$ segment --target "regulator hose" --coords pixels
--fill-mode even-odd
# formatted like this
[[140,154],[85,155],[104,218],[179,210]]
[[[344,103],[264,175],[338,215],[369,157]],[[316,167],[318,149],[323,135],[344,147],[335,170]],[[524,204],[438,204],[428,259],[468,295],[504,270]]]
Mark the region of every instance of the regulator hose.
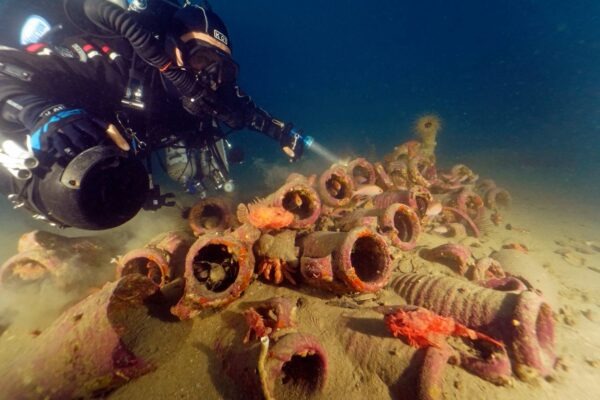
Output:
[[182,96],[193,97],[201,90],[194,74],[186,70],[170,67],[172,60],[165,54],[159,41],[153,34],[138,23],[131,14],[113,3],[103,0],[85,0],[84,7],[84,13],[93,23],[101,27],[115,32],[128,41],[137,55],[150,65],[160,70],[164,77],[172,83]]

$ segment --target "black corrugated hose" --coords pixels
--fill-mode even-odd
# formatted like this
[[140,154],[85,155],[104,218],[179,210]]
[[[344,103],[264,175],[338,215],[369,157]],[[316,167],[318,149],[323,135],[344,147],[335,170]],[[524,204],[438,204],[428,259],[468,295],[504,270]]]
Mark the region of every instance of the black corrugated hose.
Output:
[[162,72],[163,76],[172,82],[181,95],[191,97],[195,96],[201,88],[198,85],[195,77],[191,72],[176,68],[169,68],[172,61],[165,53],[162,49],[161,43],[155,38],[151,32],[147,30],[134,20],[133,16],[123,9],[116,5],[104,0],[100,1],[96,0],[85,0],[84,7],[84,11],[86,15],[91,21],[100,26],[118,33],[130,43],[136,53],[145,61]]

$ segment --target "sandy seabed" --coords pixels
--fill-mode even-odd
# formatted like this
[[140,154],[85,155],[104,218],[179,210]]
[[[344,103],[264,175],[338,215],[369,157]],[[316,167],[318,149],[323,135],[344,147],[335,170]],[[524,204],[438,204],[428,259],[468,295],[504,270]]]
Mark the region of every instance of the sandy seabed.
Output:
[[[109,399],[244,399],[234,381],[223,372],[221,355],[214,351],[216,342],[240,345],[246,332],[246,324],[241,312],[257,302],[276,296],[288,297],[298,304],[298,330],[317,336],[327,351],[329,362],[329,376],[323,392],[314,398],[331,399],[415,399],[415,390],[411,383],[416,377],[410,366],[413,349],[388,333],[379,314],[372,310],[377,305],[403,304],[402,299],[389,288],[368,296],[334,296],[312,288],[272,285],[256,279],[239,300],[222,310],[181,322],[153,322],[153,332],[140,338],[142,345],[158,355],[155,370],[132,381],[110,393]],[[521,243],[529,249],[529,253],[544,269],[558,290],[557,306],[554,310],[556,322],[556,351],[559,361],[552,377],[525,382],[515,379],[507,386],[496,386],[450,364],[446,369],[442,389],[442,399],[597,399],[600,395],[600,214],[594,201],[580,196],[578,189],[557,185],[558,178],[531,168],[504,166],[500,174],[488,157],[477,155],[464,162],[483,176],[491,178],[512,192],[513,207],[504,213],[501,226],[487,226],[481,239],[467,237],[459,240],[471,248],[474,256],[483,257],[509,243]],[[12,299],[0,295],[0,308],[5,320],[12,321],[0,335],[0,361],[7,368],[36,338],[36,330],[43,330],[57,312],[77,299],[33,299],[29,296]],[[445,274],[447,267],[426,261],[414,250],[402,254],[395,261],[395,272],[432,271]],[[174,228],[181,223],[176,212],[169,211],[164,218],[155,218],[142,229],[145,234],[126,244],[125,250],[141,245],[156,233]],[[3,227],[3,258],[14,253],[18,236],[33,226],[16,223]],[[427,232],[419,240],[419,248],[440,245],[449,240]],[[250,354],[256,358],[258,343],[248,346]],[[58,292],[50,291],[47,296],[59,296]],[[137,223],[148,215],[136,216]],[[30,295],[44,296],[42,292]]]

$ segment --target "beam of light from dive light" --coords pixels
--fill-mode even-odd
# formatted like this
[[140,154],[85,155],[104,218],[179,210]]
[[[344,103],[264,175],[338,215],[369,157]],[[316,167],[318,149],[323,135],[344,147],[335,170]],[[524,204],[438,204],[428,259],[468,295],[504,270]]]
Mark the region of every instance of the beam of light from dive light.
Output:
[[305,148],[311,151],[315,154],[329,162],[333,164],[341,162],[340,158],[336,156],[331,152],[323,146],[316,142],[313,137],[307,135],[304,139]]

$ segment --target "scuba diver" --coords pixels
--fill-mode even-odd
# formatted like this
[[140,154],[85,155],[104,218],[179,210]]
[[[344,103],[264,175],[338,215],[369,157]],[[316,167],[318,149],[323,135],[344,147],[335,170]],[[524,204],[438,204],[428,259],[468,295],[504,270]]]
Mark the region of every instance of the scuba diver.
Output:
[[246,128],[260,132],[277,141],[291,161],[298,160],[313,141],[290,123],[278,120],[256,105],[237,85],[238,66],[232,57],[232,46],[226,26],[207,4],[178,4],[165,0],[65,0],[64,11],[69,23],[77,28],[80,34],[70,36],[64,26],[50,26],[42,17],[27,21],[23,30],[30,38],[21,38],[22,50],[0,46],[0,191],[7,195],[15,208],[25,207],[37,218],[57,226],[87,229],[108,229],[128,221],[142,208],[153,209],[175,204],[152,183],[151,155],[164,148],[165,157],[158,160],[170,177],[180,182],[186,190],[204,196],[208,190],[234,190],[229,174],[229,162],[241,161],[242,153],[226,141],[226,133]]

